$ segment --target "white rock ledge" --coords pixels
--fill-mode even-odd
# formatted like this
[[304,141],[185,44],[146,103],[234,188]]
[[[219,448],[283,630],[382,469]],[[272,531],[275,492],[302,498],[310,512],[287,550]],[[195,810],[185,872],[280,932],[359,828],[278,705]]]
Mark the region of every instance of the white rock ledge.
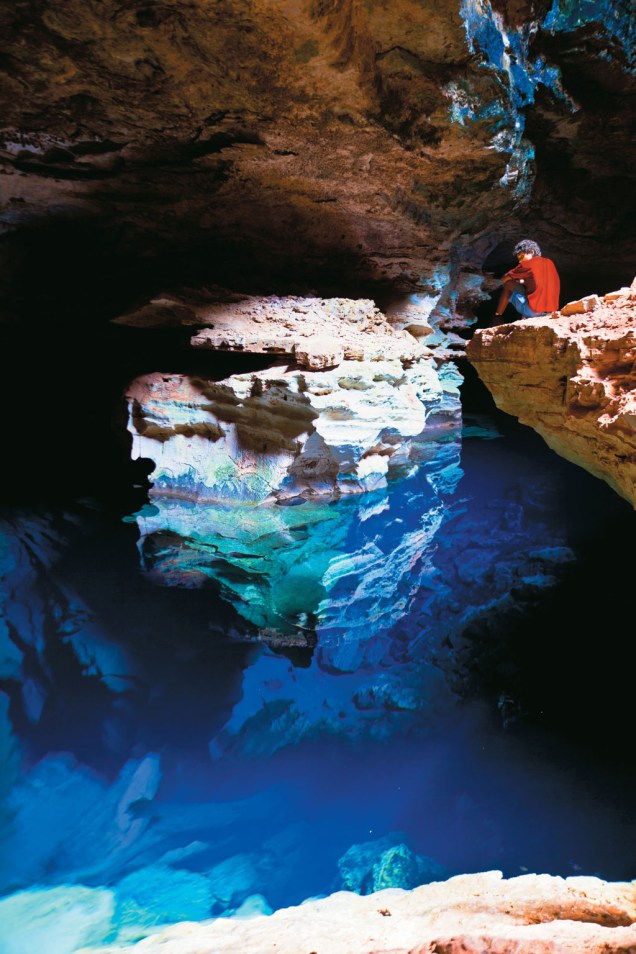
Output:
[[403,328],[394,327],[370,299],[241,296],[219,289],[191,291],[156,298],[136,311],[116,319],[117,323],[146,328],[172,327],[199,328],[189,341],[193,348],[271,354],[273,367],[251,374],[236,374],[220,382],[181,375],[149,374],[132,382],[127,391],[133,457],[153,460],[153,493],[204,501],[248,500],[261,501],[303,495],[342,495],[384,488],[388,478],[409,476],[430,454],[430,442],[460,439],[461,413],[458,388],[462,378],[444,353],[435,353]]
[[608,883],[593,877],[559,877],[531,874],[506,880],[498,870],[485,873],[464,875],[409,891],[390,889],[366,896],[343,892],[252,919],[219,919],[202,923],[186,922],[161,929],[156,934],[128,947],[110,946],[99,948],[100,954],[266,954],[635,954],[636,942],[636,883]]

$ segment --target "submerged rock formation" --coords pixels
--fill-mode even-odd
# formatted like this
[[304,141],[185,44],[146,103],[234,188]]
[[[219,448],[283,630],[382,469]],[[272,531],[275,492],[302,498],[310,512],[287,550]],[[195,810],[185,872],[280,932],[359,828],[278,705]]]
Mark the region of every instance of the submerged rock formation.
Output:
[[[347,497],[335,507],[322,499],[291,507],[258,505],[259,523],[248,522],[249,512],[160,500],[138,518],[148,576],[137,573],[133,521],[116,522],[125,547],[113,550],[112,528],[91,508],[55,517],[26,515],[0,527],[0,611],[0,748],[4,754],[7,824],[0,832],[0,894],[11,894],[0,909],[0,947],[16,934],[43,950],[36,931],[58,930],[71,941],[55,950],[72,954],[75,937],[132,940],[166,922],[231,914],[261,893],[274,908],[340,888],[406,887],[462,870],[452,852],[436,866],[437,851],[411,842],[412,834],[365,846],[367,826],[356,834],[339,813],[334,845],[316,825],[324,790],[337,799],[340,778],[328,756],[342,745],[351,774],[364,790],[366,774],[352,769],[356,743],[377,741],[378,777],[406,736],[425,776],[435,779],[435,793],[423,810],[436,825],[439,786],[446,790],[453,822],[490,853],[482,864],[531,865],[532,850],[514,840],[513,825],[475,791],[466,751],[481,750],[480,735],[460,747],[443,718],[458,702],[445,683],[444,670],[470,668],[462,632],[476,617],[487,616],[475,648],[481,665],[492,665],[498,607],[520,611],[549,588],[572,553],[535,553],[532,545],[547,538],[542,522],[551,493],[523,466],[506,501],[493,478],[470,505],[471,488],[437,495],[422,472],[383,491]],[[270,769],[272,753],[307,759],[309,797]],[[256,617],[288,631],[274,637],[234,617],[229,601]],[[217,786],[236,773],[250,782],[228,802]],[[504,786],[510,774],[510,759],[500,770],[489,761],[477,771]],[[390,805],[412,805],[413,789],[396,792],[389,772]],[[460,477],[450,444],[439,446],[440,458]],[[317,791],[313,759],[318,743],[325,777]],[[171,778],[198,779],[201,772],[205,783],[173,790]],[[338,864],[356,837],[358,862]],[[302,655],[288,652],[295,635],[311,648]],[[352,813],[357,826],[365,805],[356,796]],[[298,618],[317,604],[321,621]],[[405,757],[406,774],[413,785],[413,759]],[[500,846],[514,844],[513,855],[502,860]],[[215,538],[204,535],[216,516]],[[497,661],[511,667],[504,647]],[[442,642],[444,658],[430,661]],[[469,712],[470,732],[478,720]]]
[[[224,597],[246,619],[258,627],[259,638],[274,645],[315,645],[319,634],[323,664],[330,670],[355,671],[364,655],[364,647],[407,614],[424,579],[431,575],[428,553],[446,514],[442,499],[421,485],[397,499],[384,492],[341,500],[336,507],[330,500],[312,499],[290,507],[234,502],[208,505],[158,496],[135,517],[140,531],[139,548],[141,565],[148,578],[159,585],[193,589],[216,583]],[[453,469],[456,481],[460,479],[458,443],[452,445],[453,458],[443,453],[437,469]],[[403,517],[411,518],[412,528],[404,527]],[[345,629],[347,647],[340,646]],[[329,639],[329,629],[337,632]]]
[[632,285],[602,296],[591,296],[565,306],[560,312],[545,318],[526,319],[478,331],[467,347],[467,355],[492,393],[498,406],[535,429],[556,452],[601,478],[636,507],[636,279]]
[[160,954],[197,954],[206,950],[218,954],[258,954],[268,949],[280,954],[298,954],[303,951],[325,954],[494,954],[631,954],[636,948],[636,885],[625,883],[607,883],[592,877],[559,878],[546,875],[528,875],[505,880],[498,871],[463,876],[410,890],[390,889],[364,896],[343,892],[318,900],[309,900],[299,907],[280,910],[271,915],[241,919],[221,919],[205,924],[186,923],[167,928],[133,946],[123,947],[115,945],[99,948],[99,954]]

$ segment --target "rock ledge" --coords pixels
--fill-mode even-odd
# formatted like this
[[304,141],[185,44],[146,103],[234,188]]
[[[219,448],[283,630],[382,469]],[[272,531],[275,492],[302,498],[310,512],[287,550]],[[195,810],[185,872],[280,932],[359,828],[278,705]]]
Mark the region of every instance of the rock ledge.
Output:
[[560,312],[547,317],[528,319],[477,331],[467,348],[467,356],[492,394],[499,407],[535,429],[556,452],[604,480],[636,507],[636,279],[632,285],[600,297],[592,295],[577,302],[568,303]]
[[591,876],[565,878],[532,874],[506,880],[499,871],[465,875],[411,890],[389,889],[366,896],[342,892],[250,920],[222,919],[206,923],[182,923],[162,930],[133,946],[100,948],[100,953],[169,954],[318,954],[602,954],[632,954],[636,949],[636,885],[632,883],[607,883]]

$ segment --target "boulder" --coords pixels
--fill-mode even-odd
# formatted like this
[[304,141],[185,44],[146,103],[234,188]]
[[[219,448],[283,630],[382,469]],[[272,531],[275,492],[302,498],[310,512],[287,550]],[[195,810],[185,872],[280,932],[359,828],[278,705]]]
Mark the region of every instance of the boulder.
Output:
[[558,313],[551,316],[527,319],[478,331],[468,345],[467,356],[492,394],[499,407],[535,429],[556,452],[604,480],[636,507],[636,299],[630,287],[602,297],[592,296],[567,305]]

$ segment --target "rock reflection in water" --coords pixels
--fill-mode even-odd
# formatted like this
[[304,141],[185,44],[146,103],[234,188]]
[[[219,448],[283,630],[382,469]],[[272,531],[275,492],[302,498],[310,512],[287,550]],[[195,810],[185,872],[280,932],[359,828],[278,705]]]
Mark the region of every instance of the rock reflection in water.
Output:
[[[209,743],[213,757],[267,755],[317,734],[385,739],[399,732],[433,725],[441,713],[450,711],[469,686],[474,692],[489,669],[511,671],[505,633],[556,584],[573,557],[557,524],[549,528],[542,518],[555,509],[554,486],[543,471],[495,468],[475,498],[459,467],[459,442],[447,441],[428,444],[428,458],[411,478],[394,482],[382,491],[336,500],[298,499],[295,506],[238,503],[208,507],[157,495],[136,517],[140,532],[139,549],[146,578],[165,586],[199,588],[221,596],[253,626],[264,649],[243,674],[243,695],[222,730]],[[514,718],[514,702],[503,701],[505,720]]]
[[[13,514],[3,530],[0,743],[3,753],[0,889],[0,944],[22,935],[35,950],[39,911],[65,954],[77,948],[68,919],[86,918],[82,942],[140,936],[162,921],[280,907],[354,883],[348,868],[353,844],[369,862],[354,873],[356,884],[382,883],[407,872],[411,882],[447,873],[498,868],[512,874],[524,867],[571,874],[571,861],[586,873],[625,876],[629,826],[603,797],[579,798],[593,784],[512,735],[502,735],[491,692],[514,686],[516,622],[554,590],[575,560],[558,515],[564,493],[552,459],[542,447],[536,459],[495,439],[485,460],[478,439],[464,444],[461,475],[457,445],[441,442],[416,475],[374,493],[332,501],[205,508],[158,498],[123,523],[86,508],[62,514]],[[499,706],[505,721],[514,721],[514,693]]]
[[[199,589],[214,580],[224,598],[258,628],[260,639],[273,644],[313,645],[319,634],[322,647],[337,628],[352,643],[368,640],[406,614],[423,575],[430,571],[428,555],[444,516],[444,505],[427,484],[408,485],[335,501],[320,499],[300,500],[293,506],[262,504],[197,505],[172,498],[157,497],[136,516],[140,532],[139,548],[142,566],[149,579],[162,585]],[[359,668],[343,663],[342,669]]]

